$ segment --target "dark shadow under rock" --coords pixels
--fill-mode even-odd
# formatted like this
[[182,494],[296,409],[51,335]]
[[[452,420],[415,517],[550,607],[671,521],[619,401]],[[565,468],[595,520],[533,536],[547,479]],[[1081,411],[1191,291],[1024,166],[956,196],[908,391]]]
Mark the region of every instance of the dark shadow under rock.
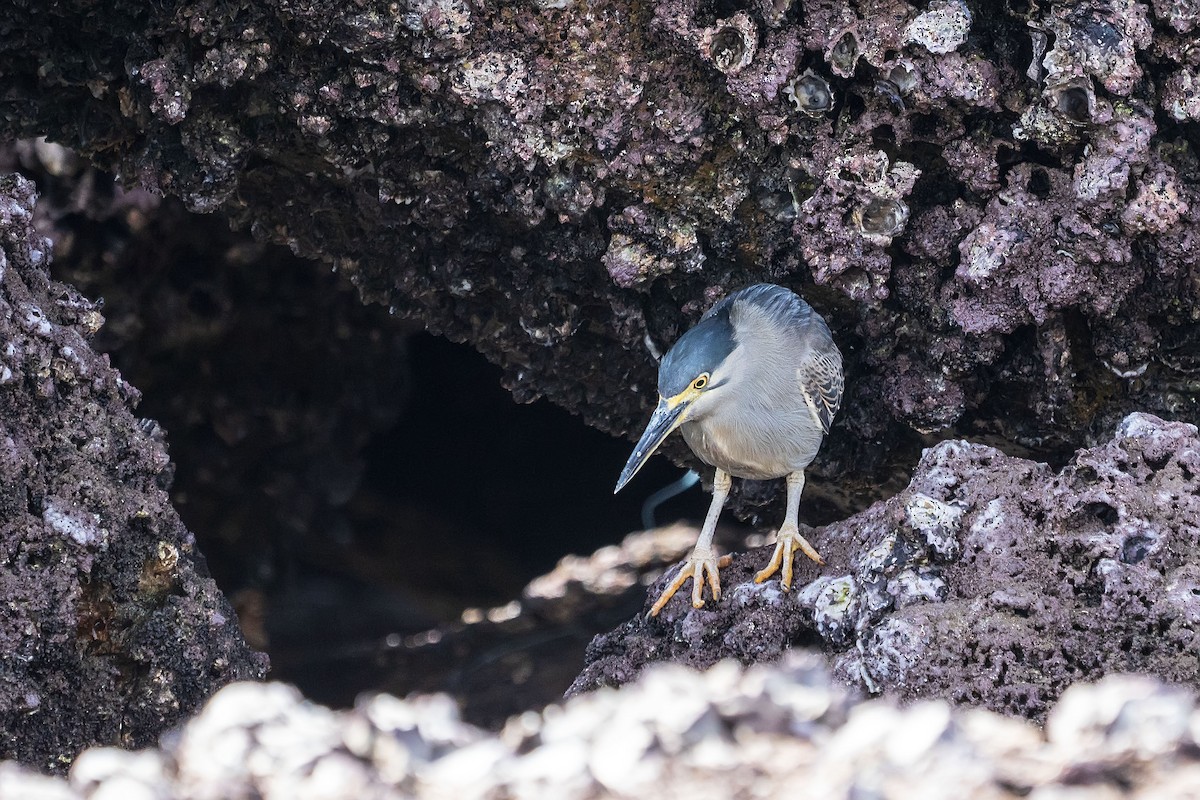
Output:
[[34,186],[20,177],[0,177],[0,563],[0,600],[6,611],[0,618],[0,755],[50,769],[61,769],[83,746],[99,743],[135,747],[152,743],[161,731],[183,719],[216,689],[232,680],[263,677],[267,659],[247,649],[231,607],[211,580],[191,534],[179,520],[166,495],[173,471],[158,427],[131,414],[140,395],[88,343],[104,321],[96,305],[48,276],[49,241],[33,231]]
[[795,646],[820,645],[830,656],[840,677],[865,689],[909,698],[938,696],[1040,721],[1067,685],[1114,672],[1144,672],[1186,685],[1200,686],[1196,627],[1200,620],[1200,440],[1195,426],[1135,413],[1124,420],[1110,443],[1080,451],[1062,471],[968,442],[948,441],[926,451],[908,489],[845,521],[816,530],[809,537],[829,561],[825,569],[799,560],[796,590],[783,594],[776,579],[755,585],[753,575],[769,556],[769,548],[738,555],[723,575],[723,600],[693,610],[682,591],[656,619],[639,615],[589,646],[588,665],[572,686],[571,694],[632,680],[649,662],[674,661],[704,668],[728,656],[747,662],[773,659]]
[[[499,728],[508,717],[558,701],[578,671],[590,639],[638,610],[648,585],[669,565],[686,554],[697,534],[697,529],[683,523],[628,535],[619,545],[604,547],[587,557],[565,556],[553,570],[529,583],[516,601],[494,609],[467,609],[462,620],[413,635],[387,637],[368,648],[329,650],[327,665],[329,673],[341,672],[339,681],[361,686],[377,686],[399,696],[417,692],[446,692],[458,702],[465,720],[480,726]],[[716,541],[727,548],[742,545],[739,526],[719,528]]]

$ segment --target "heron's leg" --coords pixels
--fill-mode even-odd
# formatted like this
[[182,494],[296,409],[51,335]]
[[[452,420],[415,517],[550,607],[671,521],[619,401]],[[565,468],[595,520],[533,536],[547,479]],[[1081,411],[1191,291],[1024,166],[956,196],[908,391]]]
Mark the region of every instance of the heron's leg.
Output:
[[793,572],[793,556],[797,548],[819,565],[824,565],[825,561],[806,539],[799,534],[798,521],[798,509],[804,485],[804,475],[802,471],[790,473],[786,478],[787,494],[787,509],[784,523],[778,533],[775,549],[768,565],[755,576],[755,582],[760,583],[770,578],[782,566],[782,587],[786,592],[791,587]]
[[719,567],[728,566],[732,560],[730,556],[716,557],[711,545],[717,522],[732,483],[730,475],[719,469],[715,472],[713,497],[703,527],[691,554],[682,566],[678,574],[662,593],[649,612],[650,616],[656,616],[671,598],[686,582],[689,578],[693,578],[692,607],[701,608],[704,604],[702,593],[706,579],[715,601],[720,599]]

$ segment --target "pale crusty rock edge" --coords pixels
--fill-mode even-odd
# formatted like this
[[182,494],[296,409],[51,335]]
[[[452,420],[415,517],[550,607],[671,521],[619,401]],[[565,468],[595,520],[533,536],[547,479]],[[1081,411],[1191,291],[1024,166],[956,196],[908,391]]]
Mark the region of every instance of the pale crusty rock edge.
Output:
[[1053,709],[1044,728],[978,709],[955,708],[943,701],[925,701],[902,708],[885,699],[857,700],[832,681],[820,656],[796,651],[778,664],[744,668],[727,660],[702,673],[675,665],[658,665],[622,689],[605,689],[511,719],[498,735],[462,723],[453,701],[444,695],[364,697],[353,711],[337,712],[305,701],[293,687],[277,683],[236,683],[220,691],[195,718],[163,739],[160,749],[134,752],[98,747],[81,753],[67,778],[46,778],[10,761],[0,765],[0,796],[42,800],[188,798],[438,798],[769,797],[801,789],[810,798],[1193,798],[1200,785],[1200,715],[1192,693],[1145,676],[1116,676],[1070,688]]

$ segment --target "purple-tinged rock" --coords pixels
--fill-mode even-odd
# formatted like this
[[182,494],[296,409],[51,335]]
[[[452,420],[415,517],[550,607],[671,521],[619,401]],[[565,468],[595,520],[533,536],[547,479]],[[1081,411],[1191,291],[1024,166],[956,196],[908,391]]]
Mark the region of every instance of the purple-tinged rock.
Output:
[[[1195,665],[1200,549],[1200,437],[1195,426],[1135,413],[1125,418],[1108,444],[1080,451],[1062,470],[1005,455],[992,447],[950,440],[926,451],[906,491],[849,519],[805,534],[828,560],[824,568],[798,558],[795,593],[775,594],[751,581],[770,549],[737,555],[721,576],[726,599],[693,610],[682,593],[655,618],[638,617],[592,643],[588,665],[571,692],[627,681],[649,663],[662,660],[705,666],[727,656],[748,660],[778,652],[781,645],[818,645],[830,656],[842,681],[905,698],[941,697],[1039,720],[1068,685],[1115,672],[1140,672],[1199,689]],[[757,624],[743,624],[751,608]]]
[[0,600],[8,611],[0,618],[0,646],[5,662],[0,690],[0,754],[51,770],[62,769],[84,745],[144,746],[192,711],[216,689],[233,680],[263,677],[267,660],[247,649],[230,607],[208,575],[190,532],[180,522],[165,493],[171,481],[170,461],[153,425],[131,414],[139,395],[88,343],[100,324],[97,307],[66,286],[48,279],[49,241],[33,231],[34,191],[30,181],[11,175],[0,177],[0,449],[0,558],[5,564]]

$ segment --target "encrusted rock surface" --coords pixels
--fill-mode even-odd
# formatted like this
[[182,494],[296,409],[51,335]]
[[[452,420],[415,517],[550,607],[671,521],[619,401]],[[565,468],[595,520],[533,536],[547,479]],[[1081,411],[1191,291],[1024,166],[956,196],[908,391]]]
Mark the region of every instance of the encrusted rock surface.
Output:
[[1045,730],[984,711],[955,709],[944,701],[929,701],[901,709],[884,700],[857,702],[830,681],[820,660],[810,655],[745,670],[728,661],[702,674],[677,666],[658,667],[622,691],[605,690],[511,720],[498,736],[464,724],[446,696],[363,698],[354,710],[338,713],[303,701],[292,688],[279,684],[236,684],[221,691],[198,716],[164,740],[161,749],[133,752],[100,748],[82,753],[66,779],[45,779],[10,763],[0,765],[0,794],[56,800],[127,798],[441,798],[598,798],[613,797],[726,798],[787,796],[801,790],[808,797],[904,799],[917,797],[1064,800],[1068,798],[1191,798],[1200,778],[1200,714],[1190,693],[1143,677],[1110,677],[1097,684],[1073,687],[1050,714]]
[[159,428],[131,413],[140,395],[88,343],[103,323],[98,306],[48,276],[49,241],[32,230],[34,199],[32,183],[12,175],[0,177],[0,563],[0,602],[6,611],[0,616],[0,754],[48,769],[61,768],[84,745],[99,743],[144,746],[203,702],[215,689],[231,681],[263,676],[267,660],[247,649],[230,606],[211,581],[189,531],[181,523],[165,494],[173,472]]
[[796,644],[823,646],[843,681],[908,699],[938,697],[1040,721],[1069,684],[1117,672],[1147,673],[1200,689],[1200,437],[1195,426],[1138,413],[1123,420],[1110,443],[1081,451],[1061,470],[962,441],[948,441],[926,451],[907,490],[853,517],[805,535],[829,562],[823,569],[799,557],[797,585],[789,595],[780,591],[778,579],[756,585],[751,578],[769,556],[769,548],[736,555],[732,567],[722,571],[723,598],[694,610],[682,592],[654,619],[640,614],[615,631],[597,638],[589,649],[589,664],[572,688],[573,693],[632,680],[649,662],[669,660],[703,668],[729,656],[749,663],[774,658]]
[[737,8],[684,1],[549,0],[484,7],[456,0],[347,5],[333,0],[188,0],[173,4],[14,1],[0,7],[0,70],[7,88],[0,132],[60,140],[145,187],[180,196],[195,210],[223,209],[258,234],[328,259],[372,299],[480,349],[506,367],[506,382],[520,401],[544,395],[609,431],[639,428],[654,397],[654,351],[663,349],[719,295],[757,279],[796,286],[829,316],[849,358],[848,402],[811,487],[821,492],[821,472],[851,491],[872,491],[891,460],[913,454],[913,431],[1005,437],[1054,460],[1095,441],[1131,410],[1195,418],[1200,210],[1194,3],[1080,2],[1045,4],[821,0],[755,0]]
[[175,198],[161,198],[142,190],[124,191],[106,174],[89,166],[64,148],[41,141],[22,141],[0,148],[0,172],[9,167],[36,177],[40,191],[33,224],[53,241],[54,275],[87,297],[102,299],[106,320],[92,342],[145,398],[139,410],[164,427],[173,453],[186,459],[170,488],[188,525],[199,535],[216,577],[226,588],[267,583],[288,554],[323,548],[336,531],[348,529],[346,505],[362,479],[364,447],[400,413],[408,389],[406,345],[412,324],[394,324],[383,308],[363,306],[339,277],[281,249],[233,232],[219,215],[201,216],[188,213]]
[[[739,8],[681,0],[548,0],[487,6],[452,0],[346,4],[332,0],[184,0],[174,3],[15,0],[0,5],[0,135],[49,136],[150,190],[180,196],[194,211],[222,210],[257,235],[331,261],[364,295],[500,361],[519,401],[544,395],[614,433],[639,428],[654,398],[654,357],[724,292],[758,279],[796,286],[832,321],[850,370],[844,412],[815,471],[861,501],[923,435],[1000,438],[1060,464],[1077,445],[1096,445],[1131,409],[1194,420],[1200,413],[1200,194],[1195,3],[1117,1],[1044,4],[819,0],[754,0]],[[792,598],[744,584],[753,566],[743,557],[727,573],[728,599],[701,613],[674,609],[601,644],[589,684],[626,680],[657,653],[706,664],[722,646],[743,659],[776,657],[790,643],[820,643],[835,652],[840,675],[914,696],[943,693],[1038,718],[1069,680],[1130,667],[1194,680],[1190,563],[1195,550],[1194,433],[1135,416],[1115,442],[1083,452],[1064,472],[954,442],[930,451],[913,486],[895,499],[816,536],[832,567]],[[29,397],[10,407],[42,462],[10,435],[0,509],[42,538],[52,532],[90,580],[41,582],[87,624],[12,635],[58,657],[99,652],[68,683],[69,708],[133,709],[93,721],[98,735],[147,736],[164,715],[193,705],[213,680],[207,649],[231,648],[214,681],[259,668],[231,637],[226,606],[212,599],[212,640],[159,623],[212,588],[190,572],[189,541],[160,494],[170,467],[152,429],[139,436],[125,407],[135,393],[89,351],[81,333],[99,324],[93,306],[46,280],[10,298],[12,338],[34,354],[14,368],[0,352],[0,390]],[[5,685],[22,746],[36,748],[73,716],[15,710],[34,696]],[[117,704],[88,701],[110,679],[130,680],[137,691]],[[25,264],[41,265],[44,247],[0,267],[6,293]],[[174,657],[180,636],[196,658],[158,670],[138,667]],[[88,458],[113,467],[104,479],[79,480]],[[46,413],[63,396],[83,403],[71,417]],[[53,548],[29,569],[59,566]],[[138,542],[116,532],[149,525]],[[1152,457],[1154,436],[1175,449]]]

